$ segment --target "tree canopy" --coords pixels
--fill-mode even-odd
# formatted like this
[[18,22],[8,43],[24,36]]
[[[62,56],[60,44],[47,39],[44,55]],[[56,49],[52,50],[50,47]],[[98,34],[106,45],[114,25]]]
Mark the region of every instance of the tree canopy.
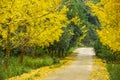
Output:
[[120,51],[120,3],[119,5],[120,1],[118,0],[101,0],[101,1],[95,4],[91,2],[86,3],[90,6],[90,7],[92,10],[93,13],[95,13],[93,14],[97,16],[100,22],[102,27],[101,29],[97,31],[101,42],[105,45],[109,47],[110,47],[111,50],[116,51]]

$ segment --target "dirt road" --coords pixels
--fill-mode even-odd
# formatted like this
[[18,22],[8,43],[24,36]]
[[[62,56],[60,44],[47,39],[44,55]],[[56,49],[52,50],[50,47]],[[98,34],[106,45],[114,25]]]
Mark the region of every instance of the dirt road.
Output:
[[88,80],[88,76],[89,77],[92,70],[93,62],[93,56],[95,55],[94,50],[93,48],[79,48],[77,49],[73,52],[77,54],[76,60],[70,65],[66,67],[65,68],[55,72],[44,79],[45,80]]

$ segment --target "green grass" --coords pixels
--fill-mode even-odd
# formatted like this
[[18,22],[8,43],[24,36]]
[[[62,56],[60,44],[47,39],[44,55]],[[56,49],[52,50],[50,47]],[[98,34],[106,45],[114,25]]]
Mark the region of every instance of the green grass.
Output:
[[5,78],[5,74],[1,66],[0,67],[0,80],[4,80]]
[[23,74],[21,73],[26,73],[30,71],[32,69],[41,68],[39,67],[45,66],[49,66],[53,64],[54,62],[52,58],[47,56],[46,57],[36,58],[34,59],[28,56],[25,56],[24,59],[23,63],[21,64],[20,65],[18,60],[20,59],[17,57],[10,57],[9,60],[9,66],[8,67],[4,72],[2,68],[2,62],[0,65],[0,80],[4,80],[4,79],[19,75]]
[[48,66],[53,64],[53,59],[50,57],[37,58],[35,59],[29,57],[25,57],[23,64],[25,67],[28,67],[36,69],[37,68],[44,66]]
[[107,68],[110,75],[110,80],[120,80],[120,64],[114,64],[110,63],[112,64],[107,64]]

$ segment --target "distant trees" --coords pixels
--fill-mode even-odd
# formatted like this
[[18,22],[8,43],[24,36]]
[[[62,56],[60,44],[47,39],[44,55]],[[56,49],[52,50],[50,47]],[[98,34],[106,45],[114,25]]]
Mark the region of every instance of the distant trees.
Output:
[[67,17],[70,21],[70,23],[66,26],[68,27],[63,28],[63,32],[64,31],[61,37],[60,36],[60,40],[59,42],[55,42],[54,45],[49,46],[48,49],[51,49],[49,50],[53,52],[50,53],[57,54],[60,58],[60,56],[62,57],[70,53],[69,50],[72,48],[77,47],[81,45],[81,40],[85,38],[83,37],[85,37],[87,33],[87,29],[84,23],[81,22],[84,21],[80,18],[85,17],[81,15],[85,15],[81,13],[81,7],[82,5],[80,1],[78,0],[69,0],[71,1],[64,0],[63,5],[66,5],[68,9],[67,13]]

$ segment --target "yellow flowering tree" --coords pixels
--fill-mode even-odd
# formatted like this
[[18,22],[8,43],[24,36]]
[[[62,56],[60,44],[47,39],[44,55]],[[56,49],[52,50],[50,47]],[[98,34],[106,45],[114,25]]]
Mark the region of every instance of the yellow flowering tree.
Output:
[[[6,49],[6,57],[7,59],[10,55],[10,52],[12,48],[21,46],[21,53],[20,62],[24,61],[23,60],[23,56],[25,51],[25,47],[30,46],[38,45],[43,47],[45,46],[49,46],[49,44],[53,44],[54,41],[59,41],[59,38],[63,32],[61,28],[66,27],[66,26],[69,22],[66,16],[67,7],[61,5],[62,1],[62,0],[24,0],[1,0],[0,3],[0,37],[1,35],[0,44],[1,46]],[[6,58],[5,65],[6,66],[7,64],[7,60]]]
[[109,46],[111,50],[116,51],[120,51],[120,3],[119,5],[120,1],[118,0],[102,0],[98,3],[94,4],[92,2],[88,2],[87,5],[89,5],[89,6],[92,10],[93,13],[95,13],[93,14],[97,16],[100,22],[102,27],[100,31],[99,29],[97,32],[100,38],[100,40],[104,45]]

